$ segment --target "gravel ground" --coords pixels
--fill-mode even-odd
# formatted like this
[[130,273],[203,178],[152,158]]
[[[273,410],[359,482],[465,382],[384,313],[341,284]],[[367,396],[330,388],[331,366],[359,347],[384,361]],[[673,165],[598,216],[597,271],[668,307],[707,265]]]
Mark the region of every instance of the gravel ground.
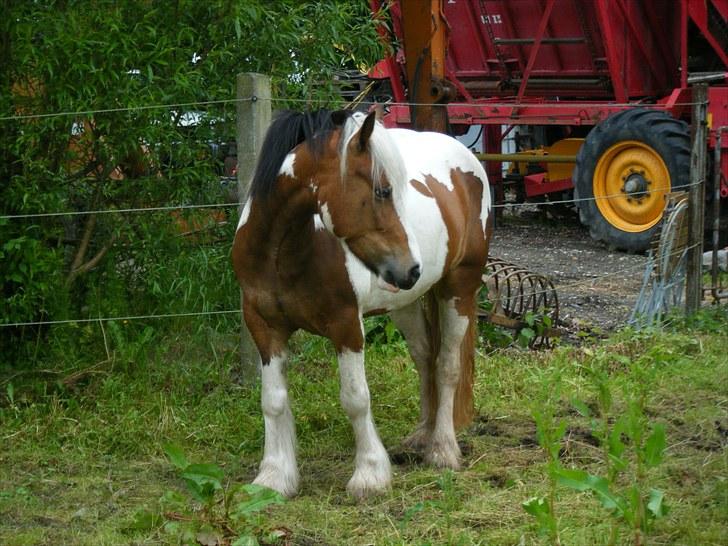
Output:
[[609,249],[591,239],[587,230],[581,226],[575,216],[556,219],[546,219],[542,213],[528,210],[516,216],[506,213],[495,229],[491,243],[490,254],[551,278],[556,288],[560,304],[560,319],[569,330],[590,329],[609,331],[624,326],[637,299],[641,285],[647,258],[642,255],[627,254]]

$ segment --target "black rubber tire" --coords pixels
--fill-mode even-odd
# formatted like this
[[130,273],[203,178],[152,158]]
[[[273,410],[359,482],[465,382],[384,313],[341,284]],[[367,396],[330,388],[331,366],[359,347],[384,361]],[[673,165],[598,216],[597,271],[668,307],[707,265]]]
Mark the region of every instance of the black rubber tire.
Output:
[[671,191],[675,191],[689,184],[690,156],[690,138],[688,126],[685,122],[676,119],[663,112],[645,109],[634,109],[614,114],[591,130],[578,153],[573,175],[575,199],[585,199],[577,202],[581,223],[589,229],[591,237],[595,240],[604,242],[611,247],[632,252],[641,252],[647,249],[656,231],[660,228],[661,222],[644,231],[638,232],[628,232],[615,227],[603,216],[594,199],[593,179],[596,166],[603,153],[616,143],[628,140],[639,141],[651,147],[662,159],[669,173]]

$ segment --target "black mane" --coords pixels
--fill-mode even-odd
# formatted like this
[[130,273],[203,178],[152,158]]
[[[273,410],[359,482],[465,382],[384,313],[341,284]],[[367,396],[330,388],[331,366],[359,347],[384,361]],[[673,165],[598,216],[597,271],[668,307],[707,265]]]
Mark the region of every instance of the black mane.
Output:
[[[305,141],[314,156],[320,156],[327,138],[335,127],[341,124],[342,111],[333,112],[328,110],[320,110],[313,112],[298,112],[286,110],[276,114],[267,132],[263,143],[253,179],[250,186],[250,197],[266,197],[271,193],[283,162],[288,153],[299,144]],[[346,116],[350,117],[351,113],[347,111]]]

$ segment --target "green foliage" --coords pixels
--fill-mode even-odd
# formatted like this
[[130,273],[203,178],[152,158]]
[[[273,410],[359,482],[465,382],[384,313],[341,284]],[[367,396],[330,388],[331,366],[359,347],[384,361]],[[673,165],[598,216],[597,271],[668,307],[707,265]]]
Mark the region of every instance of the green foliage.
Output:
[[390,317],[385,315],[369,317],[364,319],[365,332],[367,344],[375,344],[383,348],[390,353],[395,353],[402,350],[405,346],[405,341],[402,335],[396,327]]
[[[655,367],[671,356],[671,351],[653,348],[633,361],[621,355],[610,354],[601,350],[595,354],[591,366],[585,368],[596,396],[598,415],[593,417],[590,408],[581,400],[572,400],[573,405],[579,414],[590,419],[592,430],[602,446],[606,477],[597,476],[578,469],[559,469],[556,475],[559,485],[581,492],[590,491],[605,510],[617,520],[625,522],[633,531],[635,543],[641,543],[641,535],[650,531],[654,520],[668,514],[663,491],[651,488],[647,492],[647,470],[659,466],[663,461],[666,444],[665,426],[661,423],[650,423],[645,414],[645,407],[650,389],[654,383]],[[627,408],[619,415],[614,415],[615,396],[609,371],[615,361],[629,370],[631,383],[619,383]],[[619,490],[618,475],[627,472],[630,485]],[[616,543],[618,530],[613,524],[609,544]]]
[[567,426],[566,421],[562,419],[557,419],[556,413],[562,390],[563,362],[557,358],[555,365],[543,373],[539,379],[543,389],[540,393],[538,399],[534,401],[531,413],[536,425],[536,434],[539,445],[547,457],[546,472],[549,478],[549,488],[548,497],[534,497],[522,503],[522,508],[528,513],[535,517],[540,534],[548,536],[554,545],[560,545],[559,527],[556,506],[556,487],[558,475],[563,470],[560,459],[564,436]]
[[[172,3],[148,0],[54,1],[9,3],[0,24],[0,117],[49,115],[0,121],[0,215],[36,214],[63,211],[91,211],[228,202],[236,200],[221,177],[224,156],[235,136],[235,104],[208,104],[235,97],[235,74],[243,71],[271,74],[275,109],[287,106],[302,109],[339,101],[336,72],[369,65],[383,56],[375,25],[366,3],[355,0],[334,2],[187,0]],[[204,210],[187,213],[123,213],[0,219],[0,295],[5,303],[0,310],[0,323],[231,309],[239,305],[229,262],[229,243],[232,239],[236,210]],[[67,347],[77,342],[72,330],[62,327],[5,327],[0,338],[0,353],[8,364],[42,358],[53,336]]]
[[[260,516],[267,508],[284,502],[283,497],[275,491],[254,484],[238,485],[225,485],[224,472],[219,466],[207,463],[190,463],[180,447],[173,444],[167,444],[162,447],[186,486],[186,495],[172,490],[166,491],[160,498],[155,510],[139,509],[128,527],[129,531],[150,531],[157,530],[184,543],[215,544],[230,543],[240,545],[258,545],[258,536],[264,536],[266,544],[276,537],[276,532],[265,529]],[[195,503],[202,505],[199,510]]]
[[[301,494],[290,502],[271,506],[234,525],[230,535],[206,523],[205,505],[194,498],[179,473],[191,463],[215,463],[225,471],[216,499],[233,490],[229,511],[251,498],[234,486],[253,479],[264,440],[259,389],[242,389],[235,381],[237,336],[235,316],[224,329],[177,320],[175,331],[158,330],[135,362],[124,362],[106,326],[112,360],[95,359],[92,366],[73,350],[53,368],[0,371],[0,437],[8,448],[0,450],[0,543],[9,546],[36,544],[196,544],[196,539],[251,542],[251,534],[260,544],[421,544],[502,545],[550,543],[548,532],[538,538],[538,521],[520,505],[535,496],[546,509],[552,480],[546,467],[551,457],[538,444],[532,411],[549,402],[554,426],[567,422],[558,457],[562,468],[606,479],[611,494],[630,501],[636,462],[632,441],[625,431],[629,402],[645,390],[645,446],[658,425],[664,425],[667,445],[661,463],[647,469],[641,490],[646,510],[655,515],[641,543],[723,545],[728,527],[728,490],[725,475],[726,388],[728,336],[687,331],[623,332],[591,345],[532,353],[511,348],[477,359],[475,401],[481,417],[458,437],[465,445],[462,469],[450,474],[407,459],[396,459],[392,492],[355,504],[344,489],[353,469],[354,441],[350,424],[338,401],[339,383],[334,350],[314,336],[297,334],[288,377],[298,439],[298,460],[303,478]],[[417,420],[417,378],[403,346],[393,353],[373,345],[367,352],[367,375],[372,396],[372,414],[385,446],[394,452]],[[591,489],[580,491],[557,483],[555,501],[559,535],[562,545],[608,544],[612,525],[617,529],[616,544],[633,544],[634,529],[623,519],[611,515]],[[608,388],[610,436],[626,466],[610,484],[605,448],[591,421],[600,426],[599,390],[589,370],[602,372]],[[181,446],[176,466],[159,446],[167,441]],[[141,330],[134,323],[117,323],[128,344]],[[79,325],[71,331],[79,338],[100,326]],[[128,529],[139,507],[144,514],[139,530]],[[224,501],[211,509],[218,517],[224,513]],[[650,368],[645,372],[631,369],[636,361]],[[661,444],[659,431],[650,443]]]

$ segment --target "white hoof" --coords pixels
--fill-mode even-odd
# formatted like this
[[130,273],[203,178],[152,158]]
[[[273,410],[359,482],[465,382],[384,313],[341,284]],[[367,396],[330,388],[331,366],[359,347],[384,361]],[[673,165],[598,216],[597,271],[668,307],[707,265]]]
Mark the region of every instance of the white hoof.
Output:
[[391,466],[388,457],[375,461],[370,461],[366,463],[358,465],[352,477],[347,485],[347,490],[350,495],[357,499],[361,499],[386,492],[391,487]]
[[459,446],[454,440],[450,442],[436,442],[427,447],[425,454],[425,459],[426,463],[439,468],[448,468],[454,470],[459,470],[461,453]]
[[286,498],[290,498],[294,496],[298,493],[299,481],[299,476],[297,471],[291,472],[286,472],[273,465],[263,463],[258,475],[253,482],[254,484],[264,486],[274,490],[278,492]]

